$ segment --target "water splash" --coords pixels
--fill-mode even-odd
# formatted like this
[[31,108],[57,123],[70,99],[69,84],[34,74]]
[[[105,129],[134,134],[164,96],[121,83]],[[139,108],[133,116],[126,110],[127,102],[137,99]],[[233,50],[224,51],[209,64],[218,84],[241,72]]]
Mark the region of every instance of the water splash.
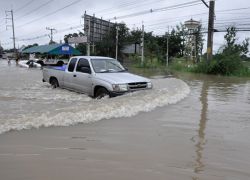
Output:
[[[65,105],[62,107],[50,106],[54,108],[47,108],[45,112],[30,113],[22,114],[22,117],[8,119],[0,123],[0,134],[12,130],[18,130],[43,127],[58,126],[67,126],[82,123],[96,122],[105,119],[134,116],[140,112],[148,112],[154,110],[155,108],[165,106],[169,104],[174,104],[186,97],[190,91],[189,86],[184,82],[174,78],[168,79],[159,79],[153,80],[154,88],[153,90],[141,91],[110,99],[94,100],[82,94],[75,93],[65,90],[59,89],[55,91],[43,85],[27,88],[25,92],[30,95],[24,94],[22,97],[26,98],[27,104],[34,99],[54,103],[58,103],[64,100]],[[51,92],[55,92],[55,94],[51,96]],[[73,102],[77,100],[77,104]],[[32,91],[33,93],[27,93]],[[48,94],[48,96],[44,95]]]

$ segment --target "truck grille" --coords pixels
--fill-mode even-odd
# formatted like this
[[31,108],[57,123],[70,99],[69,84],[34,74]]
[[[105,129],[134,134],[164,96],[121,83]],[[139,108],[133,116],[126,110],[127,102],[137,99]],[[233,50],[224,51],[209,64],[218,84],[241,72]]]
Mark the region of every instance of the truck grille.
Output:
[[133,83],[129,83],[128,85],[130,90],[134,90],[145,89],[147,86],[147,82],[137,82]]

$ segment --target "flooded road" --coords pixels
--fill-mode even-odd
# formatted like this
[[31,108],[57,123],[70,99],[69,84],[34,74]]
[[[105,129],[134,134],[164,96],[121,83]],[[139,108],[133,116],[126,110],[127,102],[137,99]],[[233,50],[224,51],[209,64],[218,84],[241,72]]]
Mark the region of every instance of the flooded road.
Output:
[[0,75],[1,79],[0,98],[0,104],[2,108],[0,110],[1,115],[0,122],[0,134],[12,130],[16,130],[54,126],[66,126],[79,123],[84,123],[95,122],[104,119],[108,119],[118,117],[129,117],[143,111],[147,112],[164,105],[176,103],[187,96],[189,94],[190,90],[187,84],[182,81],[176,79],[154,80],[155,88],[151,91],[141,91],[110,99],[96,100],[85,95],[58,88],[52,89],[48,83],[42,83],[42,73],[40,69],[34,69],[20,68],[14,63],[8,66],[6,62],[2,62]]
[[[155,86],[153,91],[135,93],[116,98],[97,101],[84,95],[61,89],[51,89],[49,85],[41,82],[41,71],[37,69],[25,69],[16,67],[14,63],[8,66],[5,61],[0,61],[0,133],[0,175],[5,179],[78,179],[82,178],[91,179],[141,179],[148,180],[157,179],[223,180],[250,180],[250,158],[249,154],[250,148],[250,79],[184,74],[175,75],[181,80],[173,78],[162,78],[152,80]],[[69,126],[67,127],[58,127],[33,129],[46,126]],[[20,129],[28,129],[33,128],[27,131]],[[16,173],[11,172],[14,168]],[[9,132],[11,130],[22,130]]]

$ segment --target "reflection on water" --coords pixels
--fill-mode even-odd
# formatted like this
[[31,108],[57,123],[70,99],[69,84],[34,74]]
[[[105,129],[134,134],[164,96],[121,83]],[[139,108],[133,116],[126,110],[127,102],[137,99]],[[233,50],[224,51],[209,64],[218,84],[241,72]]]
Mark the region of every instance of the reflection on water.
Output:
[[[203,151],[205,147],[206,143],[205,134],[206,125],[207,121],[208,101],[208,87],[209,89],[207,82],[203,82],[200,98],[201,104],[202,106],[201,110],[199,127],[198,132],[198,141],[196,145],[195,144],[196,150],[196,160],[195,158],[196,163],[194,167],[194,171],[197,175],[198,174],[203,171],[205,166],[203,162]],[[197,180],[200,178],[196,177],[193,177],[193,180]]]
[[[190,74],[180,74],[178,76],[190,83],[195,82],[202,83],[199,89],[200,95],[199,99],[200,101],[200,117],[198,123],[197,135],[191,138],[191,139],[194,144],[195,155],[193,169],[194,174],[192,177],[193,180],[200,180],[205,179],[206,175],[215,173],[218,177],[223,179],[228,176],[237,177],[245,177],[242,179],[249,179],[249,173],[245,170],[250,167],[247,159],[249,159],[245,152],[249,151],[249,142],[247,143],[247,137],[249,137],[250,119],[250,79],[246,78],[224,77],[199,75],[197,76]],[[195,87],[191,85],[191,89]],[[209,119],[209,127],[207,125]],[[212,167],[210,163],[214,163]]]

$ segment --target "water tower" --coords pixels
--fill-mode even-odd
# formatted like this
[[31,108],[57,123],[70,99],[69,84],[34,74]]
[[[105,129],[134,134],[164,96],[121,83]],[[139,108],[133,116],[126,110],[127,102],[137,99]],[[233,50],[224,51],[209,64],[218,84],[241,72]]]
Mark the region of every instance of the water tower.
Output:
[[186,48],[186,55],[190,57],[192,60],[196,60],[196,53],[197,55],[196,48],[196,37],[195,32],[199,26],[200,24],[200,22],[198,21],[196,21],[191,18],[191,19],[187,21],[186,20],[184,24],[188,29],[187,43]]

